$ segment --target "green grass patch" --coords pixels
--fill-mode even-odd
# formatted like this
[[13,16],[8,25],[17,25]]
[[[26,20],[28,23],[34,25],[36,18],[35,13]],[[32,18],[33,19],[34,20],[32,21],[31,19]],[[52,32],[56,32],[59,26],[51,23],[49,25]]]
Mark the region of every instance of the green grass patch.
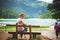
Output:
[[49,26],[40,26],[40,28],[49,28]]
[[[0,32],[15,32],[16,30],[16,26],[4,26],[0,27]],[[41,28],[48,28],[48,26],[41,26],[39,27],[32,27],[32,31],[36,30],[35,29],[39,30]],[[28,27],[27,26],[27,28],[28,28]]]

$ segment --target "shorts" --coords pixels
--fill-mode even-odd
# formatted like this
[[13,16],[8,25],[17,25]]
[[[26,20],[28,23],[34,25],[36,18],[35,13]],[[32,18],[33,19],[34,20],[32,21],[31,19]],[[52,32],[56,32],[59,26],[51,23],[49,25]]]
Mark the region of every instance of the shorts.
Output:
[[18,32],[24,33],[22,32],[27,32],[27,28],[23,29],[25,30],[19,31]]

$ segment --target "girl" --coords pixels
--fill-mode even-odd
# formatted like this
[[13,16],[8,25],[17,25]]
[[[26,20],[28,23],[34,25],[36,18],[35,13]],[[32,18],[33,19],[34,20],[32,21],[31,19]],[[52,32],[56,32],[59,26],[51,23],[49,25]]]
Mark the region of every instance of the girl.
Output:
[[[24,14],[21,14],[17,20],[17,24],[20,25],[26,25],[24,22]],[[21,32],[21,39],[23,35],[22,32],[27,32],[27,28],[22,26],[23,27],[18,27],[18,32]]]

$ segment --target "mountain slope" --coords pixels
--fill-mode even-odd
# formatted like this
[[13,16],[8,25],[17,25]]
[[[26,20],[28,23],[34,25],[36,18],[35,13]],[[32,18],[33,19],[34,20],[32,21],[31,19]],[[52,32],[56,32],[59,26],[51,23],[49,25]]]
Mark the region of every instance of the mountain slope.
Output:
[[47,7],[48,4],[45,2],[33,0],[0,0],[0,9],[6,9],[12,11],[14,11],[27,14],[28,15],[32,18],[37,17],[37,16],[42,14],[47,13],[49,12],[46,7]]

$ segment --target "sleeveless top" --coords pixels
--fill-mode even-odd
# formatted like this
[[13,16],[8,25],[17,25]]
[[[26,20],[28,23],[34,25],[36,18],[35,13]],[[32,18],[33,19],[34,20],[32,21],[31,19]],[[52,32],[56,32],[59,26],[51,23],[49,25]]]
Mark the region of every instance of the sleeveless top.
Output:
[[[23,19],[19,18],[17,20],[18,26],[19,25],[23,25],[24,24],[19,24],[18,22],[21,21],[23,21]],[[22,26],[23,27],[18,27],[18,31],[23,31],[25,28]]]

